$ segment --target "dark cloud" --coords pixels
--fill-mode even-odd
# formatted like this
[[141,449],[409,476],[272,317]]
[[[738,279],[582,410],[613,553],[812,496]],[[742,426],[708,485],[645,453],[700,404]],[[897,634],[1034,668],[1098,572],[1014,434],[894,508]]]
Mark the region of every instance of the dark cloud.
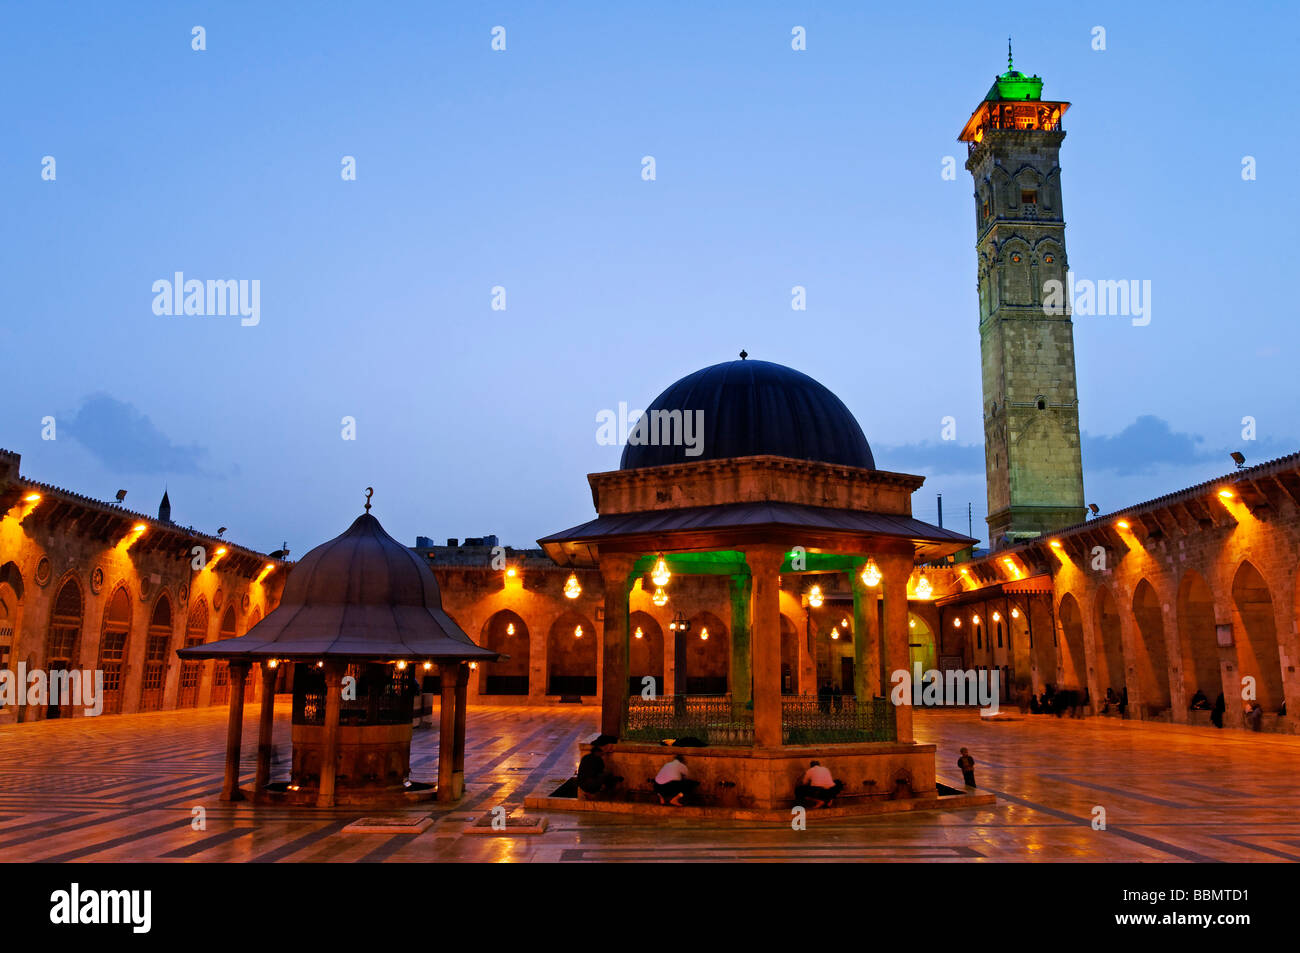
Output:
[[197,444],[179,445],[174,443],[154,425],[150,418],[130,404],[101,393],[87,397],[75,415],[61,423],[60,431],[81,443],[108,469],[125,473],[206,474],[207,450]]

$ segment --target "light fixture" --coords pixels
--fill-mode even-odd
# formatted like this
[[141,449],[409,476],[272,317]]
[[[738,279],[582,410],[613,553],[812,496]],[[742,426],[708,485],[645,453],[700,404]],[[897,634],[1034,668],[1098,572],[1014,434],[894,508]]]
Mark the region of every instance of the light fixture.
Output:
[[813,585],[808,594],[808,601],[809,605],[815,608],[823,605],[824,600],[820,585]]
[[515,566],[511,566],[506,569],[505,573],[507,577],[511,578],[515,578],[517,575],[517,570]]
[[24,502],[37,502],[41,500],[41,494],[33,492],[24,497]]
[[838,640],[840,637],[840,631],[838,627],[832,627],[830,637],[833,640]]
[[849,623],[847,618],[843,618],[840,623],[841,627],[847,631],[849,627]]
[[667,603],[668,599],[667,595],[662,587],[657,587],[652,596],[652,601],[655,606],[661,607]]
[[1058,540],[1051,540],[1049,544],[1052,548],[1058,550],[1062,548],[1062,543]]
[[861,578],[864,584],[869,587],[875,587],[881,581],[882,575],[874,559],[869,558],[861,574]]
[[570,599],[575,599],[579,597],[582,591],[582,588],[575,573],[571,573],[564,585],[563,591],[565,596]]
[[651,572],[651,578],[654,584],[658,587],[666,586],[671,576],[671,574],[665,561],[661,553]]
[[978,626],[981,622],[980,618],[978,614],[977,614],[972,617],[973,624]]
[[264,571],[269,572],[276,570],[276,565],[273,563],[267,563],[265,567],[264,566]]
[[954,618],[953,623],[954,628],[961,628],[961,618]]
[[1120,529],[1124,530],[1128,530],[1130,528],[1130,524],[1124,520],[1120,520],[1116,522],[1116,526]]
[[513,622],[507,624],[506,633],[508,635],[515,635],[515,628]]
[[1011,557],[1004,557],[1003,560],[1009,571],[1018,579],[1021,575],[1020,569]]
[[916,619],[909,619],[909,628],[914,629],[916,625]]
[[1001,622],[1001,616],[998,611],[994,611],[992,615],[992,620],[995,622]]
[[426,671],[432,670],[432,662],[426,661],[423,665],[423,669]]
[[404,660],[399,660],[396,664],[396,669],[399,671],[404,671],[407,667],[408,663]]
[[918,598],[923,600],[927,600],[931,598],[933,590],[931,584],[926,576],[923,573],[918,580],[915,587],[915,593]]
[[470,670],[476,670],[478,667],[477,662],[470,662],[469,666]]
[[700,633],[700,638],[703,642],[708,640],[708,631],[707,627],[703,627]]
[[322,661],[318,661],[316,664],[316,668],[323,668],[324,664],[323,659]]
[[642,627],[638,626],[634,633],[634,638],[638,639],[642,639],[644,635]]
[[1221,498],[1226,499],[1230,499],[1234,496],[1233,492],[1227,489],[1221,489],[1218,494]]
[[219,547],[216,551],[216,555],[219,556],[225,555],[227,551],[226,547]]
[[1237,451],[1231,451],[1230,455],[1239,470],[1245,466],[1245,456],[1241,453]]
[[574,637],[579,639],[583,637],[583,630],[581,625],[577,625],[574,630]]
[[1019,618],[1020,614],[1018,608],[1013,608],[1011,611],[1011,616],[1014,620],[1014,618]]
[[267,667],[273,669],[278,667],[278,660],[273,658],[267,661]]
[[137,523],[132,527],[132,532],[137,533],[142,533],[147,529],[146,524],[142,523]]
[[690,623],[680,611],[678,611],[670,624],[670,630],[683,633],[688,632],[690,628]]

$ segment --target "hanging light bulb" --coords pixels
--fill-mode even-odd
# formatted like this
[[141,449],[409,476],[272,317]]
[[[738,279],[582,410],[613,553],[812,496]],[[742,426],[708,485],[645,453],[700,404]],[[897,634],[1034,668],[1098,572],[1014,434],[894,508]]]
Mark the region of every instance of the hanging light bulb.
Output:
[[661,607],[667,603],[668,599],[667,595],[662,587],[657,587],[652,597],[652,601],[655,606]]
[[565,596],[570,599],[575,599],[582,593],[582,588],[575,573],[571,573],[564,585],[563,591]]
[[708,640],[708,631],[707,627],[703,627],[700,634],[700,638],[703,642]]
[[849,623],[847,618],[843,618],[840,624],[841,628],[847,631],[849,627]]
[[916,619],[909,619],[909,628],[914,629],[916,625]]
[[926,576],[922,573],[917,582],[915,588],[915,593],[918,599],[927,600],[931,598],[933,590],[930,582]]
[[992,615],[992,619],[995,623],[1001,621],[1001,616],[998,611],[994,611]]
[[654,584],[658,587],[662,587],[666,585],[671,577],[671,573],[661,553],[651,572],[651,578]]
[[428,671],[432,669],[433,663],[427,660],[423,665],[423,670]]
[[644,634],[642,629],[639,625],[635,630],[634,637],[637,639],[642,639]]
[[583,630],[581,625],[577,625],[575,628],[574,633],[575,638],[583,638]]
[[830,638],[833,640],[838,640],[840,637],[840,631],[838,627],[832,627]]
[[1011,611],[1011,618],[1019,618],[1020,614],[1018,608],[1013,608]]
[[821,589],[819,585],[813,585],[808,594],[808,604],[814,608],[822,606],[824,600]]
[[961,628],[961,618],[954,618],[953,623],[954,628]]
[[974,625],[979,625],[981,621],[979,615],[974,615],[972,620]]
[[508,635],[515,635],[515,628],[513,622],[507,624],[506,633]]
[[684,633],[689,631],[690,627],[690,623],[680,611],[678,611],[670,624],[670,629],[674,631]]
[[407,662],[404,660],[399,660],[396,664],[396,669],[399,671],[404,671],[407,667]]
[[864,584],[869,587],[874,587],[879,584],[882,578],[881,572],[873,559],[869,558],[861,574],[861,578]]

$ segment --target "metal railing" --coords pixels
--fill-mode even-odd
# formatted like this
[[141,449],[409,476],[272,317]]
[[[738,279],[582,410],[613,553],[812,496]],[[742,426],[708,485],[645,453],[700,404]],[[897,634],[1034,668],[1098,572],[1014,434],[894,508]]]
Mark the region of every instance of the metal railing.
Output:
[[[627,741],[658,743],[667,739],[694,738],[711,745],[753,746],[754,741],[753,708],[736,705],[730,695],[670,695],[648,699],[634,698],[629,701],[624,736]],[[873,698],[859,705],[853,696],[824,696],[801,695],[782,697],[782,740],[784,744],[887,742],[897,740],[894,707],[884,698]]]

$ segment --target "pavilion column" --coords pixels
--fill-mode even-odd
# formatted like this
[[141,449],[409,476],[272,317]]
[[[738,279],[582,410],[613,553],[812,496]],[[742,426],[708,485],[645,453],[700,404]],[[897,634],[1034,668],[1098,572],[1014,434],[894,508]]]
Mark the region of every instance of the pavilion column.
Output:
[[238,788],[244,702],[243,692],[250,666],[248,662],[232,661],[228,664],[231,689],[227,738],[225,771],[220,799],[224,801],[234,801],[243,800]]
[[865,703],[880,693],[880,651],[876,588],[868,587],[860,577],[864,562],[849,571],[848,576],[853,598],[854,687],[857,704]]
[[[744,709],[752,699],[751,646],[751,576],[743,574],[731,575],[729,588],[731,611],[731,655],[729,684],[734,706]],[[778,636],[778,670],[779,666],[779,640]]]
[[255,797],[261,793],[269,782],[271,758],[273,751],[273,730],[275,686],[278,669],[268,664],[269,660],[262,663],[262,692],[258,740],[258,751],[254,790]]
[[637,556],[625,553],[610,553],[599,555],[599,568],[602,574],[604,598],[601,732],[614,737],[620,737],[627,707],[629,675],[628,632],[630,578]]
[[441,802],[450,802],[456,800],[453,777],[454,773],[455,723],[455,704],[459,666],[451,663],[440,663],[439,668],[441,688],[439,746],[439,758],[437,792],[437,800]]
[[[877,560],[883,576],[884,625],[881,640],[887,683],[892,689],[893,672],[910,670],[907,586],[914,564],[912,555],[908,554],[883,557]],[[895,705],[896,737],[899,742],[910,743],[914,741],[911,703]]]
[[457,667],[455,690],[455,707],[452,774],[452,788],[455,799],[462,798],[464,791],[465,744],[467,708],[467,690],[469,679],[469,665],[462,661]]
[[780,639],[781,629],[779,573],[785,557],[785,546],[763,545],[745,549],[745,556],[753,578],[751,655],[753,667],[753,691],[755,744],[759,747],[779,747],[782,743],[782,722],[780,672]]
[[345,666],[342,662],[327,661],[324,669],[325,687],[325,712],[324,739],[317,807],[334,807],[335,797],[339,749],[342,691],[342,684]]

